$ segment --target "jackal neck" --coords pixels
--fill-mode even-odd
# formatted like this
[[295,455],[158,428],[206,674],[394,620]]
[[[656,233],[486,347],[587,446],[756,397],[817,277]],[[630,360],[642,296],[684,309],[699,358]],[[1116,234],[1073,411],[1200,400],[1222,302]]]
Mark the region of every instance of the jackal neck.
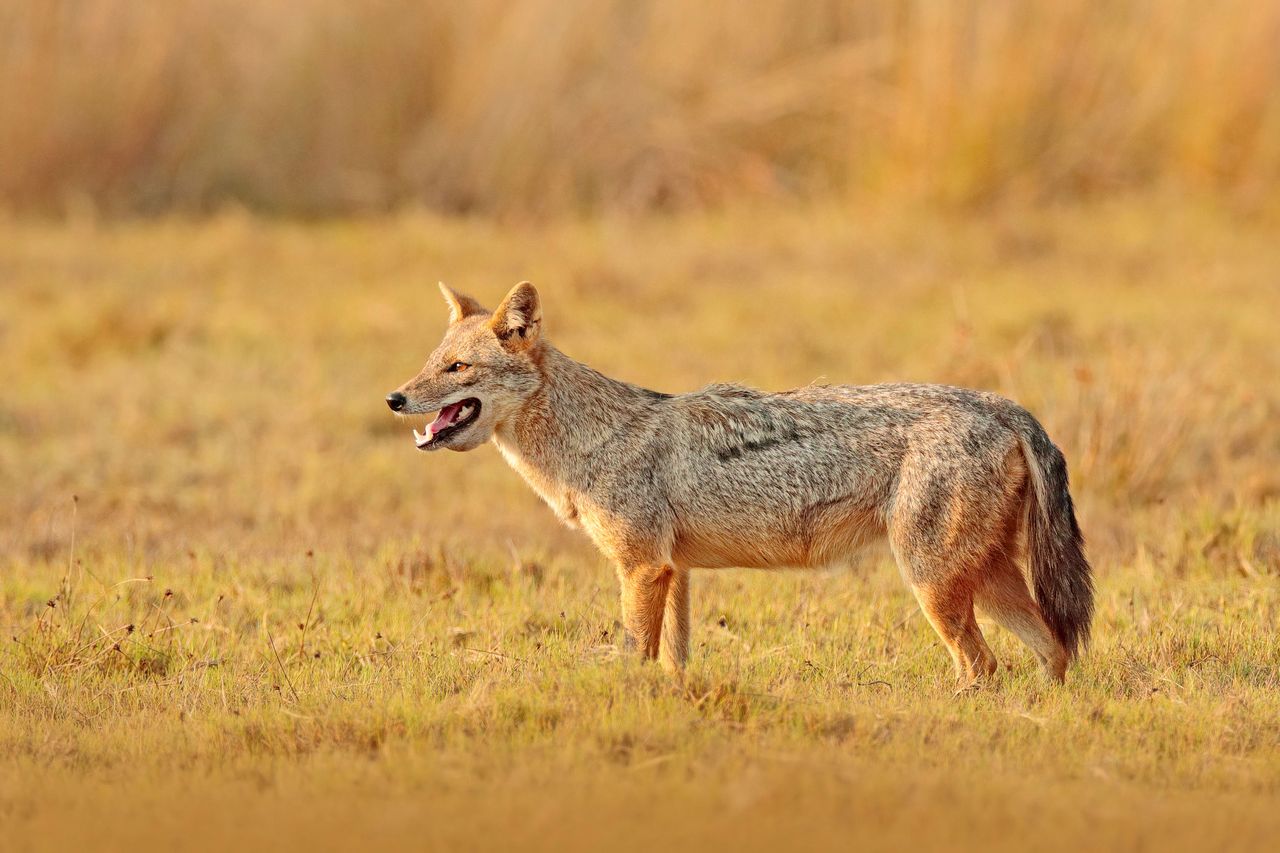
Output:
[[542,384],[524,403],[517,414],[494,430],[494,440],[508,460],[540,492],[552,485],[570,489],[584,489],[590,484],[598,470],[609,465],[607,448],[641,418],[663,395],[606,376],[544,343],[540,361]]

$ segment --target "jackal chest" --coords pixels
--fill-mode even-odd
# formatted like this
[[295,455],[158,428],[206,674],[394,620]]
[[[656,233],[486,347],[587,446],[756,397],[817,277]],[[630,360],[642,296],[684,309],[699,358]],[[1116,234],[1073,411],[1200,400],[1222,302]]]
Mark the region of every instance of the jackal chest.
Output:
[[495,442],[509,465],[519,474],[541,499],[549,505],[560,520],[570,527],[577,529],[580,525],[580,515],[578,502],[572,492],[528,462],[504,442]]
[[567,493],[561,493],[557,495],[542,494],[543,499],[549,504],[560,520],[568,526],[575,529],[580,526],[580,519],[578,507],[572,496]]

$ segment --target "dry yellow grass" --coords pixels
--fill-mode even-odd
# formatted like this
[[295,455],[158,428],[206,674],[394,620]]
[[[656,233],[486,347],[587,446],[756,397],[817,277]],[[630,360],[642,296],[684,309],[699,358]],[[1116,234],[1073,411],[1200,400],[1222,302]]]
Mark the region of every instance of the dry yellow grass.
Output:
[[[650,848],[661,846],[1061,849],[1265,849],[1280,829],[1280,589],[1280,485],[1277,243],[1264,225],[1157,199],[972,219],[841,206],[505,228],[414,213],[381,220],[298,225],[227,215],[202,223],[46,226],[8,222],[0,231],[0,628],[0,819],[7,849],[202,847]],[[993,648],[1006,666],[994,688],[958,701],[950,695],[950,663],[883,554],[828,573],[707,573],[695,577],[693,662],[687,691],[618,654],[613,573],[584,541],[562,529],[492,451],[422,457],[381,397],[416,369],[444,325],[436,278],[489,300],[525,276],[542,288],[548,335],[568,352],[612,374],[672,392],[727,378],[776,389],[812,381],[940,380],[999,390],[1027,403],[1066,450],[1101,592],[1095,644],[1064,689],[1047,688],[1019,644],[993,629]]]
[[418,0],[170,0],[166,2],[17,0],[0,7],[0,205],[44,212],[205,210],[229,204],[303,213],[380,210],[407,203],[447,210],[535,214],[601,209],[687,208],[747,197],[909,196],[947,203],[1105,195],[1118,189],[1174,185],[1228,198],[1247,209],[1274,209],[1280,172],[1280,5],[1264,0],[1077,0],[755,1],[728,11],[719,4],[542,0],[423,3]]

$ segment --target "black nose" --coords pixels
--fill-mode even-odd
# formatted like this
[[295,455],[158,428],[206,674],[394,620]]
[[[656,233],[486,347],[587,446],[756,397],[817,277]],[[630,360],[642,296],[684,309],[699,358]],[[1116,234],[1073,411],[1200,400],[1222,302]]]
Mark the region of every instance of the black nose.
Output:
[[405,395],[398,391],[387,394],[386,401],[391,410],[398,412],[403,409],[407,402]]

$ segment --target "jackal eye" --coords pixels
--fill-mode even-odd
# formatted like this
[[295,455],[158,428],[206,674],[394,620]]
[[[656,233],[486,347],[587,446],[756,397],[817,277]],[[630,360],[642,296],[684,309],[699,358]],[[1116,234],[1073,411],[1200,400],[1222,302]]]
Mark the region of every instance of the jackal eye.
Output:
[[460,361],[456,361],[446,368],[446,372],[455,373],[464,371],[469,369],[470,365]]

